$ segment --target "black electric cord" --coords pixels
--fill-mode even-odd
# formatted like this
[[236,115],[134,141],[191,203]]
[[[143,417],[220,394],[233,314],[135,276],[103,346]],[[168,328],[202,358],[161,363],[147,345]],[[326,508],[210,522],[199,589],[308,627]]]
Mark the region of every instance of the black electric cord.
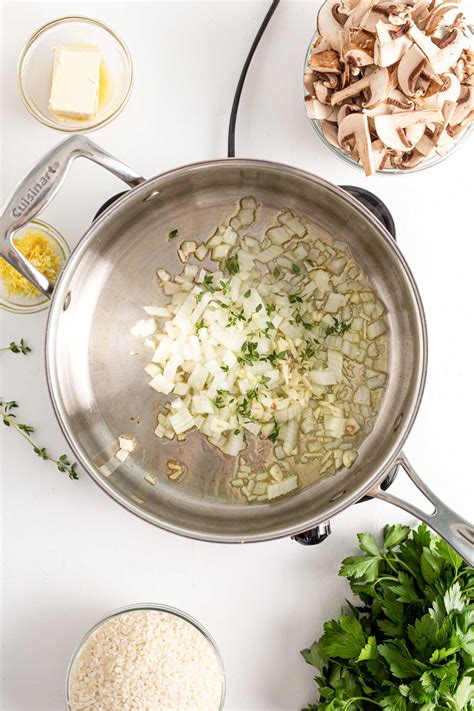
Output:
[[235,157],[235,132],[238,109],[243,87],[249,67],[251,63],[254,54],[269,22],[281,0],[273,0],[270,7],[267,12],[257,33],[251,47],[242,70],[237,86],[232,106],[230,117],[228,133],[228,157]]

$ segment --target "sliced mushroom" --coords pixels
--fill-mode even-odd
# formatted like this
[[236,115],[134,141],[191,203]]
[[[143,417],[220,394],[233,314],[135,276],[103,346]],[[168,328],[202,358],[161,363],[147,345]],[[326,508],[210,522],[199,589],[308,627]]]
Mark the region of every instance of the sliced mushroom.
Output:
[[385,68],[381,67],[369,75],[369,86],[364,91],[365,101],[362,105],[363,108],[369,110],[376,107],[387,99],[392,87],[391,84],[389,71]]
[[387,148],[397,151],[406,152],[412,150],[414,146],[410,141],[404,129],[419,123],[425,125],[431,122],[440,124],[443,120],[443,116],[440,110],[428,110],[422,111],[407,112],[389,115],[375,116],[374,122],[378,137],[380,138]]
[[369,84],[369,77],[367,76],[351,84],[345,88],[340,90],[336,92],[332,95],[331,100],[332,104],[335,105],[340,103],[348,99],[361,93],[364,89],[368,88]]
[[448,35],[441,40],[439,44],[435,44],[431,39],[414,24],[409,29],[410,36],[425,56],[434,72],[438,74],[445,73],[457,62],[466,46],[466,40],[460,29],[456,27],[450,31]]
[[313,71],[325,73],[341,73],[341,64],[337,52],[333,50],[326,50],[312,55],[309,61],[308,67]]
[[313,90],[315,79],[315,72],[311,71],[306,71],[304,74],[304,84],[305,90],[309,93],[313,93],[314,88]]
[[450,123],[456,109],[457,105],[455,101],[446,100],[441,110],[442,112],[443,118],[442,131],[446,130]]
[[306,112],[309,119],[316,120],[323,120],[328,118],[333,111],[333,107],[330,105],[326,105],[318,101],[317,97],[309,94],[305,96],[305,102]]
[[362,27],[363,21],[365,16],[371,11],[374,4],[375,4],[376,0],[359,0],[351,12],[345,24],[345,28],[350,28],[354,27],[357,28]]
[[423,29],[427,35],[435,35],[440,29],[444,30],[456,22],[460,14],[462,16],[459,4],[454,2],[443,2],[436,6],[429,16]]
[[425,131],[425,124],[420,122],[406,128],[405,131],[405,135],[411,147],[415,147],[420,140],[423,136]]
[[338,126],[334,123],[332,123],[324,119],[321,124],[321,129],[323,134],[328,142],[336,148],[340,148],[338,140]]
[[373,108],[386,99],[390,90],[390,79],[388,70],[385,68],[380,68],[372,73],[368,73],[361,79],[351,84],[345,88],[334,93],[331,98],[332,104],[338,104],[347,99],[359,95],[362,91],[366,91],[366,100],[362,107],[369,109]]
[[346,116],[339,125],[338,136],[339,144],[343,147],[353,144],[359,156],[359,159],[367,176],[371,175],[375,172],[375,168],[367,116],[360,113],[354,113]]
[[419,96],[422,92],[417,89],[417,82],[421,74],[427,63],[427,59],[423,53],[416,45],[412,45],[404,55],[398,64],[397,73],[398,84],[402,92],[408,97],[414,97]]
[[387,114],[397,113],[407,111],[414,111],[415,105],[413,101],[406,98],[404,94],[397,89],[392,89],[386,99],[373,109],[363,109],[363,112],[367,114],[370,117]]
[[438,90],[430,95],[426,91],[422,105],[424,109],[431,109],[442,108],[445,102],[456,102],[459,97],[461,89],[461,85],[455,74],[448,73],[442,76],[445,80],[444,86],[439,91],[439,86],[436,85]]
[[376,64],[382,67],[386,67],[391,66],[400,60],[412,45],[413,41],[405,32],[395,36],[396,26],[379,21],[376,26],[376,40],[374,48],[374,60]]
[[469,49],[465,49],[461,55],[460,62],[462,62],[463,74],[462,79],[460,79],[461,83],[470,84],[472,85],[474,81],[474,51]]
[[405,153],[400,161],[397,166],[400,170],[411,170],[419,166],[427,157],[415,149],[409,153]]
[[337,14],[340,4],[340,0],[326,0],[319,10],[317,17],[317,28],[320,35],[323,36],[330,45],[333,50],[339,50],[339,32],[343,26],[339,19]]
[[424,29],[433,9],[433,0],[416,0],[414,5],[412,9],[412,19],[417,25],[420,29]]
[[337,109],[338,110],[337,119],[337,123],[340,124],[345,117],[350,114],[359,112],[359,107],[354,104],[349,103],[344,105]]
[[313,54],[329,50],[332,48],[329,42],[325,37],[320,35],[316,39],[313,43],[312,48],[312,52]]
[[395,3],[390,0],[384,0],[383,2],[379,2],[373,6],[373,11],[386,18],[389,23],[396,25],[402,25],[410,20],[411,8],[408,4],[402,3]]
[[331,105],[331,98],[332,92],[330,88],[326,86],[326,84],[321,80],[320,80],[313,83],[314,94],[320,103],[328,105]]
[[430,157],[434,154],[436,150],[436,146],[431,138],[428,134],[425,128],[425,131],[422,137],[415,146],[417,151],[426,157]]
[[450,124],[452,127],[462,123],[474,108],[474,87],[462,85],[460,95],[457,102],[457,106],[451,119]]
[[372,152],[374,160],[374,164],[376,171],[381,171],[385,169],[390,163],[391,158],[391,154],[381,140],[378,139],[372,142]]
[[360,29],[348,30],[348,40],[344,48],[342,55],[344,61],[353,66],[358,67],[368,66],[374,63],[374,39],[373,35]]

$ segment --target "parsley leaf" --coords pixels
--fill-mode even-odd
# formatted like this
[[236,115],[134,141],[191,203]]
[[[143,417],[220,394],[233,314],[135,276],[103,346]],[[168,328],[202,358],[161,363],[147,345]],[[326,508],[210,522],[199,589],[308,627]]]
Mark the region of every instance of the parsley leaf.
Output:
[[328,657],[339,657],[343,659],[349,659],[352,657],[358,657],[366,643],[366,638],[361,625],[359,621],[346,615],[341,615],[338,622],[332,620],[324,624],[324,633],[319,643],[323,654]]

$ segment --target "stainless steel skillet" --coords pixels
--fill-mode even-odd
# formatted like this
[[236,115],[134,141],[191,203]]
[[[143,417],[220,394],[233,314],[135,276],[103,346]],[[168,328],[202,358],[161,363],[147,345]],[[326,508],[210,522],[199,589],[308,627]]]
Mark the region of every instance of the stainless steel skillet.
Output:
[[[153,524],[182,535],[209,541],[234,542],[259,541],[294,535],[327,520],[368,494],[395,504],[426,521],[473,565],[474,528],[443,504],[419,478],[401,451],[416,416],[424,387],[427,356],[426,323],[416,284],[400,251],[380,222],[343,190],[299,169],[267,161],[229,159],[184,166],[147,181],[84,137],[71,137],[55,148],[37,165],[15,192],[1,217],[3,234],[2,255],[51,299],[46,341],[46,370],[53,405],[59,422],[75,454],[93,479],[120,504]],[[390,332],[390,379],[373,431],[361,445],[359,457],[353,468],[319,481],[286,498],[268,504],[248,505],[230,500],[227,476],[232,467],[196,433],[185,442],[161,443],[153,433],[155,397],[142,374],[146,356],[129,354],[139,348],[129,332],[145,303],[156,303],[159,292],[154,272],[159,265],[177,271],[176,245],[165,238],[171,228],[179,228],[180,239],[205,240],[214,226],[233,211],[239,198],[252,194],[262,204],[262,223],[284,206],[296,211],[313,227],[348,243],[354,256],[369,275],[387,308]],[[12,242],[14,231],[37,215],[57,193],[74,158],[84,156],[113,172],[132,188],[99,216],[78,244],[55,287],[20,256]],[[429,516],[413,505],[381,490],[380,483],[398,463],[435,506]],[[118,434],[132,433],[140,443],[133,457],[107,477],[100,467],[114,456]],[[180,485],[171,484],[164,474],[165,461],[173,457],[187,464],[189,473]],[[143,479],[148,474],[157,478],[154,488]]]

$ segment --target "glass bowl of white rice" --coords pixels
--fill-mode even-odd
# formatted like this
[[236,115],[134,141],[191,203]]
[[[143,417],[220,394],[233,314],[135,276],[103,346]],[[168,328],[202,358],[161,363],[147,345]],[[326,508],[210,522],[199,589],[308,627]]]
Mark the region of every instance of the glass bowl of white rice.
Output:
[[100,620],[81,640],[72,657],[67,670],[66,687],[67,706],[70,711],[117,711],[117,709],[167,711],[174,709],[181,711],[219,711],[223,709],[225,694],[225,677],[222,659],[214,641],[202,625],[186,613],[168,606],[151,603],[143,603],[120,608]]

